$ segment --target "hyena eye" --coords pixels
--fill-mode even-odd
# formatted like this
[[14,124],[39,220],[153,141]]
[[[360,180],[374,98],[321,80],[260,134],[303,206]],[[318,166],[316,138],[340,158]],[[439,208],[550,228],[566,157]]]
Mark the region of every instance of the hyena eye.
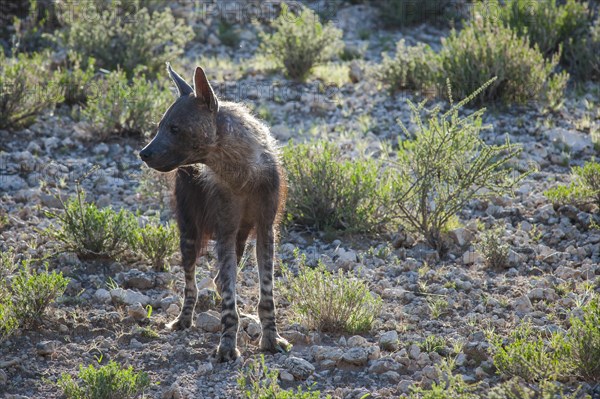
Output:
[[178,131],[180,131],[178,126],[171,126],[170,129],[171,133],[176,134],[180,132]]

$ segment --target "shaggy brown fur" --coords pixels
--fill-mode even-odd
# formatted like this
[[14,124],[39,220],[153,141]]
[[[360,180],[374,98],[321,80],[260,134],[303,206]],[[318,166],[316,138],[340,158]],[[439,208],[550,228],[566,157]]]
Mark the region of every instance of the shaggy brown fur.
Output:
[[157,135],[140,153],[141,159],[154,169],[165,172],[176,169],[175,200],[178,225],[180,230],[182,265],[185,271],[185,297],[181,315],[169,325],[176,330],[191,327],[197,296],[195,273],[196,259],[204,252],[208,239],[215,239],[219,270],[215,282],[222,298],[222,335],[216,354],[220,361],[232,360],[239,356],[237,345],[238,317],[235,290],[237,266],[241,260],[247,239],[251,233],[256,235],[256,254],[260,279],[260,296],[258,311],[262,326],[261,349],[272,351],[285,350],[289,344],[277,334],[273,296],[273,264],[276,227],[286,196],[286,182],[276,145],[266,126],[256,119],[240,104],[218,101],[202,69],[196,68],[193,89],[168,66],[169,73],[177,86],[180,96],[162,117]]

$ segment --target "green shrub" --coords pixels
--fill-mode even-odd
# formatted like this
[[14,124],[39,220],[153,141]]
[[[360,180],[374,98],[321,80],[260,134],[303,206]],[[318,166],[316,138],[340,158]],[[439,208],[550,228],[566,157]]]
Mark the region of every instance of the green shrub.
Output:
[[530,325],[524,323],[509,334],[508,343],[504,343],[502,338],[494,334],[490,335],[489,339],[491,346],[493,362],[497,369],[502,373],[509,376],[518,376],[530,382],[550,379],[554,380],[570,375],[573,369],[573,363],[571,359],[571,345],[564,334],[552,333],[546,341],[541,335],[535,333]]
[[491,268],[502,269],[507,267],[510,247],[505,241],[503,237],[504,235],[504,228],[500,226],[499,227],[484,231],[481,235],[475,245],[476,249],[480,252],[485,262],[486,266]]
[[[91,57],[85,62],[81,62],[81,57],[75,53],[70,53],[68,59],[68,64],[60,71],[59,78],[59,85],[64,88],[64,100],[67,105],[82,104],[86,102],[88,95],[93,92],[94,87],[95,67],[95,60]],[[86,69],[82,68],[82,64],[87,65]]]
[[69,399],[112,399],[116,398],[123,399],[136,398],[143,394],[150,384],[150,380],[148,376],[145,372],[135,372],[132,366],[124,368],[119,365],[114,361],[110,361],[107,365],[96,368],[91,364],[86,368],[81,365],[77,376],[78,380],[74,380],[70,374],[63,373],[57,384],[64,392],[65,396]]
[[600,49],[600,18],[598,18],[586,34],[578,40],[569,39],[564,48],[564,55],[563,59],[569,70],[578,80],[585,80],[600,81]]
[[11,336],[15,332],[18,327],[18,320],[14,314],[14,312],[10,302],[6,301],[2,301],[0,304],[0,342],[2,342]]
[[592,161],[585,163],[583,167],[576,167],[572,169],[573,178],[573,182],[568,186],[561,185],[548,190],[544,193],[547,198],[554,203],[559,204],[574,204],[579,206],[589,204],[595,204],[600,208],[600,164]]
[[84,193],[78,190],[77,196],[69,200],[65,203],[61,200],[63,212],[58,214],[49,211],[47,215],[58,219],[58,226],[49,228],[44,232],[50,237],[60,242],[64,250],[74,252],[83,258],[116,258],[129,248],[132,242],[132,236],[137,228],[137,221],[135,215],[122,208],[118,213],[109,207],[100,209],[93,203],[86,202]]
[[436,71],[438,63],[437,56],[429,46],[424,44],[420,43],[415,46],[407,46],[403,38],[396,44],[396,53],[394,59],[384,53],[382,64],[378,74],[380,80],[390,85],[392,91],[408,89],[411,90],[421,90],[426,89],[435,82]]
[[289,182],[289,193],[287,203],[288,216],[294,223],[327,230],[333,229],[354,232],[368,232],[382,229],[388,221],[386,207],[390,201],[389,196],[389,188],[386,184],[386,174],[381,175],[381,165],[373,159],[365,157],[352,160],[344,158],[341,151],[334,143],[322,140],[299,144],[290,144],[283,149],[284,163]]
[[531,44],[536,45],[543,54],[547,56],[557,53],[561,44],[565,44],[570,39],[577,39],[581,37],[589,25],[591,15],[588,9],[587,3],[574,0],[567,0],[565,4],[557,4],[557,0],[506,0],[502,6],[497,0],[489,0],[477,4],[476,9],[477,13],[485,19],[491,19],[490,23],[495,23],[497,19],[519,35],[528,37]]
[[159,87],[157,83],[153,83],[146,80],[145,76],[136,74],[130,84],[123,71],[112,71],[101,79],[94,82],[95,92],[88,96],[87,104],[81,111],[81,119],[87,122],[90,130],[96,138],[102,140],[115,135],[141,135],[148,134],[174,99],[169,91]]
[[281,283],[279,287],[284,297],[288,299],[295,315],[309,328],[324,332],[343,332],[352,334],[370,331],[375,320],[381,309],[382,303],[381,299],[369,291],[367,283],[357,278],[350,272],[346,273],[341,269],[336,272],[329,272],[321,262],[316,268],[311,268],[306,265],[306,257],[297,257],[298,261],[299,272],[296,277],[289,269],[284,269],[283,274],[285,283]]
[[313,66],[328,61],[343,50],[342,31],[330,23],[322,25],[317,15],[311,9],[304,7],[300,15],[294,15],[283,2],[280,16],[272,24],[274,31],[271,35],[261,32],[260,36],[261,40],[260,51],[269,58],[275,61],[278,66],[285,68],[286,74],[293,79],[302,80],[306,78]]
[[156,271],[164,271],[168,270],[167,258],[177,251],[179,242],[178,237],[178,231],[176,225],[171,223],[164,225],[156,220],[152,220],[143,227],[136,229],[135,233],[135,246],[152,265]]
[[412,116],[418,128],[414,135],[400,122],[402,128],[408,137],[415,137],[412,141],[401,142],[402,149],[398,154],[398,161],[392,165],[396,176],[400,177],[394,185],[394,197],[397,202],[397,215],[402,223],[408,228],[423,235],[432,247],[443,253],[446,249],[441,235],[465,205],[473,199],[507,192],[517,183],[518,179],[512,179],[512,171],[507,168],[509,161],[522,150],[508,143],[499,146],[486,144],[480,137],[481,130],[486,128],[482,123],[483,108],[465,116],[459,115],[459,110],[487,87],[483,86],[458,104],[453,104],[450,110],[444,113],[437,107],[429,112],[428,119],[424,122],[421,117],[424,107],[424,103],[415,106],[412,102],[408,102],[412,112]]
[[59,82],[59,74],[50,71],[50,57],[46,54],[35,54],[29,55],[23,54],[13,57],[6,57],[0,47],[0,129],[25,127],[34,122],[36,117],[45,110],[53,108],[57,103],[62,102],[64,97]]
[[453,367],[450,361],[444,361],[440,364],[436,365],[436,370],[439,376],[439,381],[432,383],[431,387],[426,389],[421,387],[411,387],[410,399],[446,399],[450,398],[455,399],[478,399],[480,397],[474,393],[476,385],[470,385],[464,382],[462,375],[455,375],[451,372]]
[[[265,365],[264,355],[260,354],[260,359],[256,359],[248,364],[246,368],[241,371],[237,379],[238,388],[243,392],[243,397],[247,399],[317,399],[322,398],[320,391],[311,389],[311,387],[305,392],[301,386],[297,387],[296,391],[292,390],[283,390],[278,383],[278,378],[279,372],[276,370],[271,370]],[[323,397],[326,398],[331,398],[330,394]]]
[[140,67],[149,76],[154,76],[164,67],[165,62],[175,60],[181,55],[186,44],[193,34],[192,29],[181,20],[174,17],[169,7],[160,12],[151,12],[145,7],[141,7],[142,2],[138,0],[132,1],[113,1],[109,6],[102,2],[86,2],[83,9],[73,9],[74,7],[60,7],[66,14],[59,17],[66,26],[61,38],[68,50],[81,53],[84,58],[91,57],[95,58],[99,67],[111,70],[121,69],[130,77],[134,76],[134,71]]
[[588,381],[598,381],[600,378],[600,298],[596,295],[589,303],[582,307],[583,318],[571,317],[571,327],[569,331],[570,341],[572,344],[575,363],[578,374]]
[[69,280],[63,277],[62,273],[48,272],[47,268],[42,272],[38,272],[30,266],[29,262],[22,262],[19,272],[11,279],[10,288],[12,300],[12,311],[20,326],[29,326],[40,322],[45,310],[55,299],[63,294],[67,286]]
[[488,399],[592,399],[591,395],[581,395],[581,386],[571,393],[565,393],[563,385],[551,380],[546,380],[542,381],[536,386],[531,386],[531,384],[524,383],[521,379],[515,377],[508,381],[502,383],[490,389],[485,398]]
[[498,101],[508,104],[524,104],[530,101],[534,101],[555,103],[561,98],[568,79],[566,72],[559,74],[552,74],[560,58],[556,56],[551,60],[545,60],[543,54],[535,47],[530,47],[527,37],[520,37],[508,27],[475,21],[458,32],[453,30],[447,38],[442,39],[443,46],[439,58],[442,79],[449,80],[454,89],[453,94],[460,98],[465,97],[479,88],[494,77],[498,77],[482,91],[475,99],[477,103],[492,103]]
[[422,23],[440,18],[445,13],[446,9],[451,2],[450,0],[423,0],[419,1],[405,0],[385,0],[373,2],[380,8],[380,15],[384,24],[389,27],[404,27],[410,25]]

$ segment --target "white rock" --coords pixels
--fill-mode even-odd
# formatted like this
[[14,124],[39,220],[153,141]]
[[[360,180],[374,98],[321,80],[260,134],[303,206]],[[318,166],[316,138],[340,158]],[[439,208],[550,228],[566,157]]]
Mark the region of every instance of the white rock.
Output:
[[532,311],[533,307],[531,302],[528,296],[524,295],[514,300],[512,303],[513,308],[518,312],[520,312],[527,313]]
[[204,331],[211,332],[215,333],[221,331],[221,322],[218,313],[213,311],[204,312],[199,314],[197,318],[196,325]]
[[290,356],[284,361],[284,366],[296,379],[300,380],[304,380],[314,373],[315,367],[311,363],[304,359],[298,357]]
[[419,358],[421,351],[419,347],[415,344],[412,344],[409,348],[408,352],[410,357],[415,360]]
[[179,315],[180,311],[180,307],[176,304],[172,302],[166,310],[166,313],[171,316],[175,316]]
[[99,288],[94,294],[94,298],[98,301],[104,303],[110,302],[111,300],[111,295],[109,291],[105,289]]
[[284,382],[293,382],[295,379],[293,375],[289,372],[285,370],[282,370],[279,374],[279,378]]
[[345,351],[342,357],[342,360],[347,363],[359,366],[363,366],[366,365],[369,359],[369,351],[365,348],[359,347],[355,347]]
[[469,250],[464,253],[462,258],[463,260],[463,264],[467,265],[478,264],[482,264],[483,262],[483,258],[479,252],[473,250]]
[[359,346],[363,347],[369,345],[368,341],[364,337],[357,335],[356,335],[347,339],[347,346],[354,347]]
[[335,254],[339,256],[338,257],[335,263],[342,267],[351,265],[357,262],[357,256],[355,251],[351,250],[347,250],[343,248],[339,247],[335,252]]
[[450,231],[449,234],[451,238],[458,246],[462,247],[469,243],[470,243],[473,238],[473,234],[468,230],[464,228],[457,228],[457,229]]
[[127,308],[127,312],[129,316],[136,320],[142,320],[146,318],[147,317],[147,313],[146,309],[142,306],[142,304],[138,302],[133,305],[128,306]]
[[127,305],[133,305],[139,302],[142,306],[146,306],[150,301],[149,297],[141,293],[128,289],[129,290],[125,290],[123,297],[123,302]]

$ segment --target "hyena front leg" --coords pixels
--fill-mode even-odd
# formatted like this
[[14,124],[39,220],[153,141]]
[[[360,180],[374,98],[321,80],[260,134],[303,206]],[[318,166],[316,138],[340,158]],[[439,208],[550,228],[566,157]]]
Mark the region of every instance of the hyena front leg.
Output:
[[218,361],[224,361],[235,360],[241,355],[237,348],[238,316],[236,300],[236,284],[237,266],[236,262],[237,258],[236,253],[236,235],[232,234],[222,238],[217,238],[217,249],[218,265],[219,271],[215,280],[217,287],[222,299],[221,321],[222,327],[222,333],[219,346],[216,352],[216,357]]
[[197,301],[197,295],[198,291],[196,283],[195,271],[197,258],[196,237],[191,238],[191,234],[187,234],[181,229],[180,247],[182,256],[182,265],[184,269],[185,275],[184,304],[180,314],[175,320],[166,326],[172,329],[177,330],[185,329],[191,327],[194,313],[194,309]]
[[257,242],[256,249],[260,283],[260,297],[258,311],[262,327],[261,349],[265,351],[276,352],[284,352],[289,350],[289,343],[284,339],[280,337],[277,331],[275,319],[275,308],[273,296],[273,267],[274,245],[274,236],[273,225],[257,227]]

